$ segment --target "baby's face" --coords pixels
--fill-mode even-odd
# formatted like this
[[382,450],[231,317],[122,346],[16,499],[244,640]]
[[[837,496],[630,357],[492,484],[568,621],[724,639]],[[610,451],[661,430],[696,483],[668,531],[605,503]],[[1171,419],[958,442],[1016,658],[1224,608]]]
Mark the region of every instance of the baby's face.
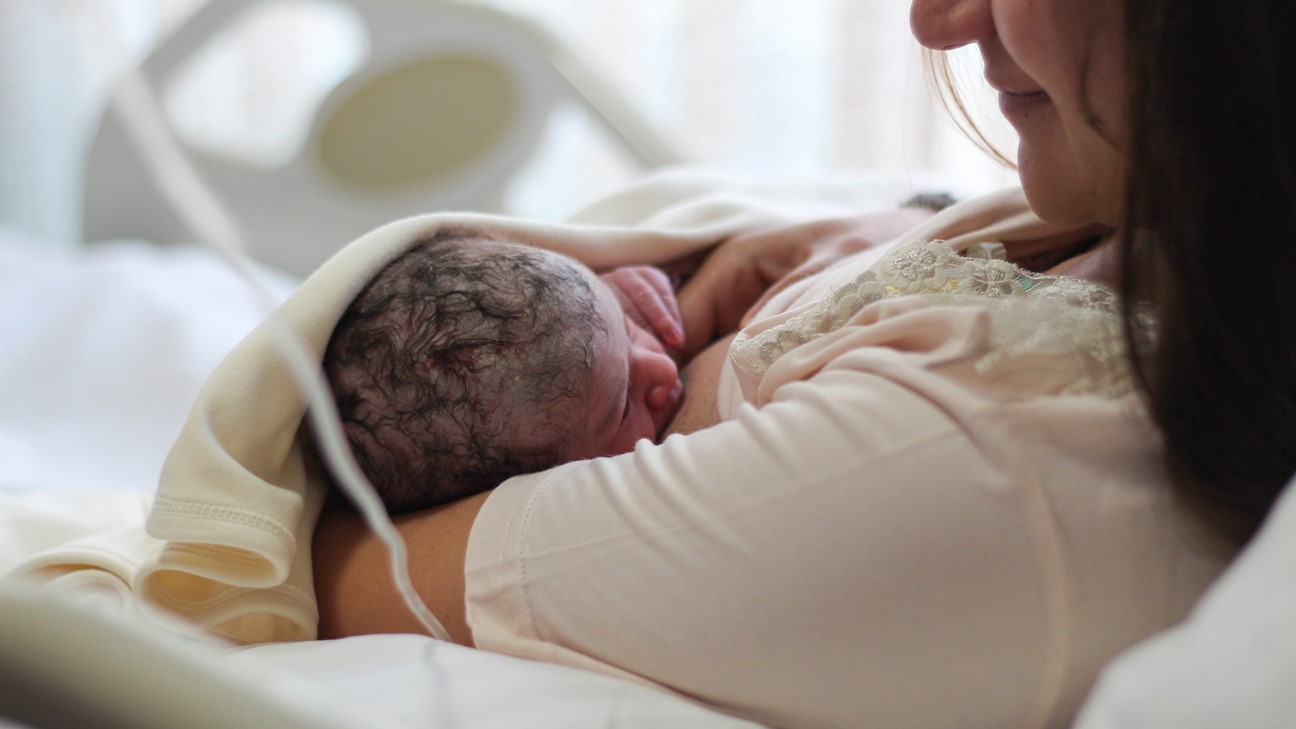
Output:
[[606,331],[594,344],[595,361],[585,404],[580,412],[586,418],[584,443],[575,444],[577,459],[628,453],[640,439],[647,438],[655,442],[678,407],[683,390],[676,365],[656,336],[642,328],[623,311],[617,297],[605,283],[591,272],[587,272]]

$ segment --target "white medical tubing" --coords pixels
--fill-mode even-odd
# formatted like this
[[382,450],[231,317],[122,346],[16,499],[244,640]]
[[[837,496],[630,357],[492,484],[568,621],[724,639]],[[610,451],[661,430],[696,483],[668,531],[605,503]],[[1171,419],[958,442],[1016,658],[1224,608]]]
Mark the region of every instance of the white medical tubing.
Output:
[[220,252],[261,298],[269,315],[266,321],[309,403],[309,416],[316,429],[323,456],[339,484],[361,512],[369,528],[388,546],[394,582],[403,600],[428,631],[438,639],[450,641],[449,633],[416,593],[409,575],[406,547],[370,482],[363,476],[344,438],[336,405],[322,375],[320,363],[310,355],[298,336],[274,313],[274,299],[258,279],[244,252],[243,238],[236,223],[202,181],[179,146],[147,82],[135,71],[125,77],[114,108],[163,194],[199,240]]

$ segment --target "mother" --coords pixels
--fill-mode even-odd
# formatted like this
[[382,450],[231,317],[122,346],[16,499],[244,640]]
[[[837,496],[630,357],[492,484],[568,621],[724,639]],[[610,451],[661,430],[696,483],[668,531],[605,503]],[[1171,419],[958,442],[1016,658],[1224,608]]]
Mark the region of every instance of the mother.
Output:
[[[715,252],[684,295],[692,331],[722,332],[742,307],[745,278],[722,271],[786,270],[809,254],[817,270],[761,304],[731,347],[696,358],[687,396],[695,408],[718,395],[718,425],[616,458],[579,463],[507,482],[492,493],[405,519],[400,526],[414,553],[413,580],[457,641],[650,681],[733,712],[779,726],[1065,726],[1103,663],[1119,650],[1178,619],[1258,525],[1296,465],[1288,434],[1296,431],[1296,340],[1285,325],[1296,312],[1296,264],[1287,212],[1296,209],[1296,154],[1292,106],[1296,69],[1285,36],[1296,12],[1286,0],[1244,0],[1236,4],[1149,0],[913,0],[912,24],[919,41],[938,52],[976,43],[1004,115],[1020,134],[1018,167],[1031,214],[1005,194],[951,208],[889,248],[844,254],[843,241],[813,226],[730,241]],[[316,531],[316,570],[324,635],[417,629],[391,590],[373,579],[384,558],[356,522],[335,515]]]

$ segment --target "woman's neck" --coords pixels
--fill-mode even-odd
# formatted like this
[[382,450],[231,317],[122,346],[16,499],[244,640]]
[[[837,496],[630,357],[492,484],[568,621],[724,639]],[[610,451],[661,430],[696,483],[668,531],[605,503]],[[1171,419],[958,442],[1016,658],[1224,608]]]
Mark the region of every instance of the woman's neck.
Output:
[[1090,241],[1081,248],[1068,253],[1066,257],[1045,269],[1043,273],[1054,275],[1063,275],[1083,279],[1114,289],[1118,282],[1117,233],[1111,232]]

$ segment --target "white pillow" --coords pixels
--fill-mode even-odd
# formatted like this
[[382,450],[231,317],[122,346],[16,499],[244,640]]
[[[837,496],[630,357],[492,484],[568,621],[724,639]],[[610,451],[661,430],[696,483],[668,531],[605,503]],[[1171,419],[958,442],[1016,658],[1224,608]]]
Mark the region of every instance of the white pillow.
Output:
[[[0,230],[0,378],[6,385],[0,389],[0,491],[21,492],[52,489],[153,491],[163,458],[181,426],[200,385],[229,350],[266,315],[267,308],[240,277],[213,251],[194,248],[163,248],[147,243],[98,244],[79,252],[43,248]],[[282,300],[296,283],[268,271],[263,276],[273,292],[271,304]]]
[[1107,666],[1073,729],[1289,729],[1296,726],[1296,481],[1289,483],[1257,537],[1207,592],[1185,622],[1128,650]]

